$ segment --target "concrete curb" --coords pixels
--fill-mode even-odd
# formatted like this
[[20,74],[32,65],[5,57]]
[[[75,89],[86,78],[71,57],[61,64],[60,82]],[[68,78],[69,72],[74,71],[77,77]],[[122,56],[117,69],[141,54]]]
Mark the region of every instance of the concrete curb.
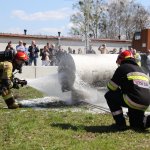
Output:
[[23,66],[22,71],[22,73],[21,74],[17,73],[16,72],[15,77],[17,77],[21,79],[33,79],[45,76],[52,74],[58,73],[57,72],[58,66]]

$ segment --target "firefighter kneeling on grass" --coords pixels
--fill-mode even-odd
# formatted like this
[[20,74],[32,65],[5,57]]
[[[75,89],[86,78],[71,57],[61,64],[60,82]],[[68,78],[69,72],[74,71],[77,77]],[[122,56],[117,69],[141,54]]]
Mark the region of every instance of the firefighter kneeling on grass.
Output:
[[150,101],[150,91],[149,78],[142,69],[138,65],[135,60],[133,55],[130,51],[126,50],[125,49],[118,57],[116,63],[119,65],[114,74],[111,80],[109,81],[107,86],[109,90],[105,95],[106,100],[109,107],[111,111],[113,117],[115,121],[115,127],[119,130],[125,130],[127,126],[126,127],[126,122],[123,113],[122,107],[126,107],[128,108],[128,112],[130,127],[134,129],[138,129],[142,130],[150,127],[150,115],[146,116],[145,117],[145,112],[148,107],[149,107]]
[[9,109],[14,109],[19,108],[19,105],[15,100],[11,91],[11,88],[15,88],[14,86],[16,86],[16,82],[15,85],[13,85],[13,72],[17,69],[21,74],[22,65],[28,60],[28,56],[23,52],[19,51],[14,55],[12,60],[8,60],[1,62],[0,63],[0,93],[2,96]]

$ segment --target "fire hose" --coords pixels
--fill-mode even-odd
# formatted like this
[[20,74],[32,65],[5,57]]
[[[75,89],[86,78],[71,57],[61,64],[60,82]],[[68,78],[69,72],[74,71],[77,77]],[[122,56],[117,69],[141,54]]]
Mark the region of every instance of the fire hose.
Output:
[[[81,101],[82,104],[86,104],[88,106],[93,109],[94,108],[98,109],[107,113],[111,114],[111,110],[110,112],[109,108],[104,107],[99,105],[95,105],[84,101]],[[124,114],[124,117],[127,118],[129,116],[126,114]]]

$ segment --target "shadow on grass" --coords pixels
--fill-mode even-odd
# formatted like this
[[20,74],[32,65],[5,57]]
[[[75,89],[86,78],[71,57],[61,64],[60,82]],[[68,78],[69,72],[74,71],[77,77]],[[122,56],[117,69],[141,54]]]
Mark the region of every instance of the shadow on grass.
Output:
[[[56,127],[60,128],[64,130],[68,130],[70,129],[76,131],[85,130],[86,132],[99,133],[109,133],[116,132],[120,131],[118,132],[123,132],[130,129],[130,127],[126,127],[128,128],[125,130],[119,130],[113,125],[103,126],[105,125],[99,126],[90,126],[78,125],[74,126],[76,125],[72,125],[68,123],[69,124],[63,123],[52,123],[51,125],[52,127]],[[135,132],[144,133],[150,133],[150,131],[146,130],[131,129],[135,131]]]
[[105,133],[114,132],[118,132],[118,130],[112,126],[111,125],[109,126],[103,126],[105,125],[101,126],[87,126],[79,125],[75,126],[70,124],[60,123],[55,123],[51,124],[52,127],[56,127],[60,128],[64,130],[68,130],[70,129],[76,131],[85,130],[86,132],[99,133]]

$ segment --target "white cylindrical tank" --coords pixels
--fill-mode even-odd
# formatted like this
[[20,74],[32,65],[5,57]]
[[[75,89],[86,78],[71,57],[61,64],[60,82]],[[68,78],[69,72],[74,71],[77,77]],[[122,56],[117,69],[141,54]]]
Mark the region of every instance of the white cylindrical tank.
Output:
[[62,90],[70,90],[73,86],[75,79],[76,81],[77,76],[80,77],[81,80],[90,84],[100,81],[107,80],[105,79],[110,79],[112,76],[117,67],[116,60],[118,55],[116,54],[104,54],[96,55],[92,54],[82,55],[75,55],[65,54],[61,57],[58,69],[59,79],[60,83],[62,86]]

